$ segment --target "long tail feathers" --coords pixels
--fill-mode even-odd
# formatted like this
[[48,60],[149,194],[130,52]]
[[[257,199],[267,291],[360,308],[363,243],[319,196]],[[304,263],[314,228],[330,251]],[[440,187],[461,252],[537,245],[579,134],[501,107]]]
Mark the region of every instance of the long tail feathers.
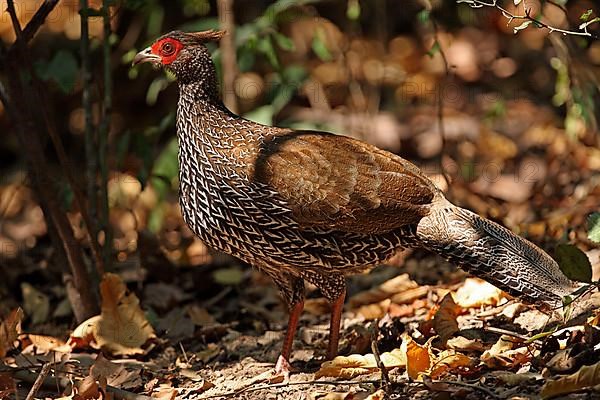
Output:
[[514,296],[533,303],[542,301],[554,306],[559,304],[562,298],[577,289],[578,285],[563,274],[558,265],[548,254],[530,242],[516,235],[507,229],[472,212],[445,202],[442,207],[435,207],[429,215],[421,220],[417,228],[417,237],[424,246],[457,264],[472,274],[485,280]]

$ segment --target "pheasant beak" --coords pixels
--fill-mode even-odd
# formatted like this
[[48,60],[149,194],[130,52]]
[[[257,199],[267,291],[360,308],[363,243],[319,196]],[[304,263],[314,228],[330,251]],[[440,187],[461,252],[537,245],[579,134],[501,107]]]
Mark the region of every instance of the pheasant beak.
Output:
[[134,66],[141,63],[150,62],[154,64],[159,64],[163,61],[160,56],[153,53],[151,47],[148,47],[136,54],[132,62],[132,66]]

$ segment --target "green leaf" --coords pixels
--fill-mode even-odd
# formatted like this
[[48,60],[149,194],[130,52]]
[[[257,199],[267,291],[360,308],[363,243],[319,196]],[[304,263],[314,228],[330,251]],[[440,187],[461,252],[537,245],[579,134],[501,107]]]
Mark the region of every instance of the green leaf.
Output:
[[579,25],[579,29],[583,29],[592,24],[600,22],[600,17],[596,17],[592,19]]
[[222,285],[233,286],[240,284],[242,281],[244,276],[244,272],[239,268],[235,267],[227,268],[217,270],[213,274],[213,279],[218,283]]
[[533,22],[530,20],[526,20],[528,21],[525,21],[521,24],[518,26],[513,28],[513,33],[516,34],[520,31],[525,29]]
[[279,63],[277,55],[271,38],[268,36],[262,38],[257,41],[257,50],[266,56],[267,59],[272,66],[277,69],[279,68]]
[[422,24],[429,22],[430,18],[430,11],[426,9],[424,9],[417,13],[417,20]]
[[428,56],[431,57],[435,56],[440,50],[441,47],[440,46],[439,42],[436,40],[429,51],[427,53]]
[[312,42],[312,49],[319,59],[325,62],[329,61],[333,58],[323,39],[324,33],[319,29],[314,36]]
[[273,37],[280,48],[287,51],[291,51],[295,50],[295,46],[294,43],[291,38],[288,37],[278,32],[273,32]]
[[600,243],[600,212],[596,212],[591,214],[588,218],[588,239],[596,243]]
[[360,4],[358,0],[348,0],[348,2],[346,14],[347,18],[353,21],[355,21],[359,19],[361,14],[361,9]]
[[586,22],[588,21],[590,17],[593,12],[593,10],[592,9],[588,9],[587,11],[582,14],[581,13],[580,19],[581,21]]
[[159,195],[159,198],[164,199],[168,193],[174,189],[172,183],[178,175],[178,152],[177,139],[173,138],[159,155],[154,164],[151,175],[151,183]]
[[50,62],[40,61],[35,64],[35,71],[37,76],[44,81],[53,81],[56,83],[63,93],[68,93],[73,89],[78,75],[79,69],[77,61],[73,54],[66,50],[59,50],[54,56]]
[[569,279],[587,283],[591,282],[592,276],[592,268],[589,260],[585,253],[583,253],[580,249],[573,245],[567,244],[562,244],[557,246],[556,251],[556,257],[561,270]]
[[272,125],[273,119],[274,110],[272,105],[264,105],[253,110],[243,115],[243,117],[247,119],[261,124],[268,125]]

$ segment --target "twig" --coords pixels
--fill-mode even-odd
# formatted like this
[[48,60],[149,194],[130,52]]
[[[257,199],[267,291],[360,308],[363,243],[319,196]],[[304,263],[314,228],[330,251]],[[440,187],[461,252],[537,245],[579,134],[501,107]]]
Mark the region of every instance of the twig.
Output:
[[521,20],[530,21],[539,28],[544,28],[549,30],[549,33],[557,32],[566,35],[583,36],[590,37],[594,39],[599,39],[599,37],[589,32],[588,29],[589,24],[582,24],[583,31],[579,31],[567,30],[555,27],[531,16],[531,8],[524,8],[524,14],[520,15],[513,14],[497,3],[497,0],[492,0],[491,2],[487,2],[480,0],[457,0],[457,3],[467,3],[471,8],[492,7],[498,9],[508,21],[508,25],[514,20]]
[[[91,96],[90,90],[92,81],[90,54],[88,12],[89,6],[88,0],[80,0],[80,28],[81,32],[80,39],[81,64],[82,86],[82,104],[84,112],[84,137],[86,160],[87,204],[87,208],[90,218],[97,218],[97,167],[96,140],[94,132]],[[90,231],[91,240],[97,243],[98,239],[98,230],[96,226],[92,227],[88,226],[88,231]]]
[[387,369],[381,359],[378,347],[379,325],[379,321],[377,318],[372,325],[371,348],[373,354],[377,365],[381,373],[381,387],[385,392],[388,398],[389,397],[391,388],[389,375]]
[[[19,380],[26,382],[34,382],[34,386],[40,380],[39,387],[43,386],[48,388],[55,387],[55,380],[50,377],[45,376],[44,379],[39,379],[46,365],[51,366],[52,364],[48,363],[41,367],[42,371],[39,375],[30,370],[40,368],[40,365],[33,365],[27,368],[9,367],[5,367],[2,371],[11,373]],[[114,400],[152,400],[153,398],[148,396],[127,391],[113,386],[107,385],[106,390],[114,395]],[[71,381],[67,379],[61,379],[56,382],[61,390],[67,388]],[[85,376],[72,371],[66,371],[58,370],[55,368],[53,373],[61,372],[81,378]],[[29,397],[25,400],[30,400]],[[53,368],[47,368],[50,370]]]
[[237,73],[236,53],[234,40],[235,36],[235,28],[233,8],[233,4],[234,0],[217,0],[219,20],[220,28],[228,33],[220,40],[221,57],[223,70],[223,99],[226,106],[235,113],[237,111],[237,99],[234,86]]
[[100,228],[104,233],[103,260],[105,268],[110,268],[112,244],[112,231],[110,226],[108,196],[108,146],[110,130],[112,107],[112,82],[110,38],[111,33],[109,0],[103,0],[102,14],[103,16],[103,45],[104,93],[102,118],[99,129],[98,142],[98,158],[100,169],[100,219],[101,223]]
[[490,327],[484,327],[483,330],[486,331],[498,334],[510,336],[519,339],[523,342],[526,342],[536,344],[541,344],[543,343],[539,340],[535,340],[531,341],[531,338],[525,335],[520,334],[518,333],[503,329],[489,326]]
[[[491,390],[485,387],[475,384],[460,381],[444,380],[431,380],[430,383],[440,383],[453,385],[465,387],[477,390],[483,392],[489,396],[489,397],[498,399],[501,397]],[[415,381],[415,383],[421,384],[427,387],[427,383]]]
[[34,400],[35,396],[43,384],[45,379],[50,371],[53,363],[49,363],[44,364],[40,372],[32,386],[25,400]]
[[237,396],[243,393],[246,393],[269,389],[274,389],[292,386],[311,385],[322,385],[333,386],[350,385],[371,384],[376,385],[380,383],[380,381],[373,380],[353,381],[320,381],[314,380],[312,381],[279,383],[273,384],[268,384],[257,387],[248,387],[241,390],[203,397],[202,397],[197,400],[204,400],[220,398],[227,398]]
[[31,40],[45,21],[47,17],[53,10],[60,0],[45,0],[41,5],[22,31],[22,39],[26,44]]

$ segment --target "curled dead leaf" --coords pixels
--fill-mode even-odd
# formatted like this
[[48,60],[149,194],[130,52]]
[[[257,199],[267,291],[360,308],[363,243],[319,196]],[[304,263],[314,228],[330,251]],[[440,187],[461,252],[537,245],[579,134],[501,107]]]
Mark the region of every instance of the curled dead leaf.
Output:
[[114,355],[131,355],[144,353],[142,347],[147,341],[156,337],[153,329],[147,320],[139,304],[139,300],[135,294],[129,292],[119,276],[111,273],[104,274],[100,287],[102,301],[101,314],[89,319],[78,326],[69,339],[69,344],[74,347],[84,347],[89,345],[95,348],[100,348]]
[[406,334],[403,337],[403,347],[406,346],[406,366],[408,375],[412,379],[419,379],[421,373],[423,373],[430,369],[431,365],[431,358],[429,352],[428,344],[421,346]]
[[539,350],[533,350],[527,346],[520,343],[513,337],[506,335],[502,335],[496,343],[488,350],[487,350],[481,355],[480,360],[486,364],[489,368],[510,367],[522,364],[531,360],[532,357],[539,353]]
[[460,307],[467,308],[473,308],[488,305],[497,305],[504,296],[503,292],[499,289],[487,282],[477,278],[467,278],[464,283],[456,292],[455,301]]
[[0,358],[5,357],[7,352],[13,347],[13,344],[17,339],[20,332],[20,324],[23,318],[24,314],[22,308],[17,308],[10,313],[5,319],[0,322]]
[[45,335],[29,334],[23,334],[19,336],[24,353],[35,349],[36,353],[46,353],[52,351],[64,353],[71,353],[71,346],[60,339]]
[[438,355],[437,359],[431,368],[428,375],[433,379],[437,379],[447,373],[455,370],[459,368],[471,367],[476,364],[475,360],[463,354],[450,351],[446,350]]
[[403,292],[409,289],[417,288],[418,284],[414,281],[410,279],[408,274],[402,274],[382,283],[376,287],[366,291],[360,292],[349,299],[349,306],[353,308],[360,306],[379,302],[390,297],[395,294]]
[[462,310],[455,302],[451,294],[452,293],[447,293],[442,300],[439,307],[434,316],[433,323],[433,328],[440,337],[443,342],[446,342],[455,333],[459,331],[457,318]]
[[[354,354],[349,356],[339,356],[330,361],[325,361],[315,375],[316,378],[323,377],[332,377],[349,379],[364,374],[366,374],[378,369],[377,363],[373,354],[360,355]],[[406,360],[405,353],[400,349],[395,349],[390,352],[385,352],[380,355],[380,359],[386,368],[402,367],[406,366]]]
[[581,367],[576,373],[553,380],[548,381],[543,387],[541,393],[541,398],[546,399],[560,395],[566,394],[588,388],[593,388],[596,390],[600,390],[600,361],[595,364]]
[[450,349],[458,350],[463,351],[473,351],[482,352],[486,349],[484,345],[480,339],[470,339],[463,336],[457,336],[449,339],[446,343],[446,347]]

